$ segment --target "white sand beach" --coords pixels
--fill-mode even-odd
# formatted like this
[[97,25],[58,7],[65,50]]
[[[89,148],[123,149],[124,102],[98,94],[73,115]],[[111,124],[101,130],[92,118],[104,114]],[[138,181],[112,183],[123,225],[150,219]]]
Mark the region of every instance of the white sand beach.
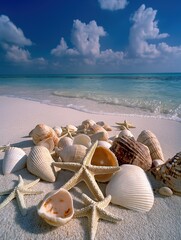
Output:
[[[92,119],[95,121],[103,121],[109,124],[114,129],[110,133],[110,137],[119,133],[115,127],[115,122],[122,122],[126,120],[137,127],[131,131],[136,139],[141,131],[147,129],[151,130],[157,137],[160,143],[166,160],[174,155],[181,150],[181,123],[172,120],[160,119],[150,117],[122,115],[123,116],[93,114],[56,106],[52,106],[32,101],[8,97],[0,97],[0,145],[4,145],[9,143],[13,146],[24,148],[27,153],[34,144],[28,134],[38,123],[44,123],[50,126],[63,126],[70,124],[77,126],[87,119]],[[114,224],[100,219],[95,239],[100,240],[115,240],[119,239],[126,240],[170,240],[181,240],[181,197],[176,195],[169,197],[164,197],[155,192],[155,200],[152,209],[147,213],[141,213],[130,210],[111,204],[105,209],[118,216],[122,216],[123,220]],[[27,216],[21,216],[16,199],[12,201],[0,211],[0,239],[6,240],[13,239],[21,239],[52,240],[89,239],[89,231],[87,222],[87,218],[83,218],[73,219],[65,225],[57,228],[50,226],[39,217],[36,209],[37,205],[42,199],[45,194],[52,190],[60,188],[73,174],[68,171],[60,171],[56,183],[50,183],[41,181],[32,188],[35,190],[41,190],[45,193],[38,195],[33,195],[25,196],[25,200],[28,211]],[[34,181],[36,177],[29,173],[26,168],[8,175],[3,175],[2,170],[2,164],[4,153],[0,152],[0,192],[4,191],[13,187],[17,184],[18,175],[21,175],[26,182]],[[80,201],[82,192],[92,195],[84,183],[79,183],[76,187],[70,190],[74,200],[74,207],[79,209],[82,205]],[[154,179],[152,175],[148,174],[153,189],[159,188],[162,184]],[[106,184],[101,183],[100,186],[105,196],[105,188]],[[5,196],[0,196],[0,204],[5,198]]]

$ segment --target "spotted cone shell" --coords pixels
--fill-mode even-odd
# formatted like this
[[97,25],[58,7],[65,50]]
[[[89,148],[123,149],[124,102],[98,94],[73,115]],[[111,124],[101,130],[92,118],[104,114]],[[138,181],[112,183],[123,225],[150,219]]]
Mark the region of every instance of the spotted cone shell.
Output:
[[159,159],[163,160],[164,162],[164,158],[161,146],[157,138],[154,133],[153,133],[149,130],[145,130],[141,132],[137,139],[137,141],[141,142],[142,143],[148,147],[150,151],[150,153],[152,160]]
[[55,182],[56,178],[56,174],[54,169],[52,166],[52,164],[54,161],[49,151],[46,147],[42,146],[36,146],[32,148],[28,156],[27,161],[27,167],[28,171],[42,179],[48,182]]
[[132,138],[126,137],[128,136],[122,136],[124,137],[119,137],[114,140],[112,145],[110,149],[116,156],[119,163],[119,165],[126,164],[131,164],[136,165],[140,167],[146,171],[150,169],[152,165],[152,161],[148,147],[141,143],[137,141]]

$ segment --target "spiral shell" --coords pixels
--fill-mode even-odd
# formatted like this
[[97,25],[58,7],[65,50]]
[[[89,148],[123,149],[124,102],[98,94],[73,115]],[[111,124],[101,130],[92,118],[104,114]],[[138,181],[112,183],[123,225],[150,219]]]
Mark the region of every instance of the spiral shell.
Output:
[[123,137],[114,139],[113,143],[110,149],[116,156],[120,165],[125,164],[131,164],[136,165],[142,168],[146,171],[150,169],[152,164],[152,161],[148,147],[141,143],[136,141],[132,138],[126,137],[128,136],[123,136]]
[[55,226],[61,226],[65,224],[72,219],[72,218],[74,214],[73,200],[71,195],[66,189],[60,188],[59,190],[53,191],[47,194],[44,198],[39,204],[37,208],[38,215],[44,219],[48,224]]
[[44,124],[39,124],[28,134],[31,136],[34,143],[36,145],[41,141],[50,137],[52,137],[52,138],[54,142],[55,146],[57,145],[59,140],[56,133],[55,132],[52,128]]
[[149,130],[145,130],[141,132],[137,139],[137,141],[141,142],[142,143],[148,147],[150,151],[150,153],[152,160],[158,159],[162,159],[164,162],[164,158],[161,146],[157,138],[154,133],[153,133]]
[[42,146],[34,146],[31,150],[28,156],[27,161],[27,167],[28,171],[42,179],[48,182],[55,182],[56,178],[56,173],[53,167],[52,168],[52,163],[54,162],[53,158],[52,158],[50,153],[46,147]]

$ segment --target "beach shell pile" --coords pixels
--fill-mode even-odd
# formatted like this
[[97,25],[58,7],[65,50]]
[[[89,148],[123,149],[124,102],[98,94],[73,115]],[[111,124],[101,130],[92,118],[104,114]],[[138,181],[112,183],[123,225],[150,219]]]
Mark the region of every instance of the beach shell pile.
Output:
[[[81,163],[91,147],[96,142],[98,143],[90,164],[97,166],[120,166],[119,171],[113,174],[99,174],[95,176],[96,181],[106,183],[106,196],[111,195],[113,204],[137,211],[146,212],[150,211],[154,203],[154,196],[152,188],[146,174],[149,170],[170,189],[161,189],[159,193],[167,196],[171,196],[173,192],[177,194],[181,194],[181,152],[176,154],[173,158],[165,162],[161,146],[155,134],[148,130],[143,130],[136,140],[130,129],[135,127],[126,122],[118,124],[120,127],[119,132],[116,136],[110,137],[108,132],[113,130],[110,125],[102,121],[96,122],[91,119],[86,119],[78,126],[69,124],[64,127],[57,126],[51,127],[43,123],[38,124],[29,134],[34,144],[28,156],[25,153],[22,149],[14,147],[9,147],[6,149],[2,167],[4,175],[22,169],[26,165],[29,172],[43,180],[51,183],[56,181],[58,173],[56,167],[53,166],[55,162],[75,163]],[[39,204],[37,209],[39,216],[43,218],[48,224],[55,226],[60,226],[70,221],[74,215],[73,199],[69,191],[60,187],[60,189],[48,193]]]

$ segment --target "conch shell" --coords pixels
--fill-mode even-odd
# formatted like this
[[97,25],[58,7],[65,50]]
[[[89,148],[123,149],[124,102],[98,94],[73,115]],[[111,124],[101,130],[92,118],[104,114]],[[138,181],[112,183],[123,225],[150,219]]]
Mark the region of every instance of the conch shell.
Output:
[[52,138],[54,142],[55,146],[57,146],[59,139],[57,136],[57,135],[53,129],[53,128],[50,127],[44,124],[38,124],[29,134],[29,136],[31,136],[34,143],[36,145],[41,141],[50,137],[52,137]]
[[72,197],[71,195],[66,189],[60,188],[59,190],[53,191],[47,194],[44,198],[39,204],[37,208],[38,215],[44,219],[48,224],[55,226],[61,226],[65,224],[72,219],[72,218],[74,214],[74,210]]
[[[101,146],[97,146],[97,147],[92,158],[91,163],[92,165],[103,166],[119,166],[118,163],[117,159],[115,155],[112,151],[105,147]],[[106,182],[110,180],[113,174],[101,174],[99,175],[95,175],[95,179],[99,182]]]
[[152,169],[151,170],[152,174],[156,177],[157,180],[160,180],[176,194],[181,195],[181,152],[179,152],[172,158],[167,160],[164,164],[160,165],[159,166]]
[[62,149],[56,149],[56,152],[59,156],[64,162],[81,162],[86,154],[87,148],[83,145],[73,144],[75,145],[69,145],[65,147],[61,150]]
[[3,158],[2,170],[4,175],[17,171],[25,167],[26,163],[27,157],[26,153],[23,150],[23,149],[15,147],[8,147],[5,151],[4,160]]
[[28,156],[27,161],[27,167],[28,171],[42,179],[48,182],[55,182],[56,178],[56,174],[55,170],[52,166],[52,164],[54,161],[49,151],[46,147],[42,146],[34,146],[31,150]]
[[123,136],[123,137],[114,139],[113,143],[110,149],[116,156],[120,165],[125,164],[131,164],[136,165],[142,168],[146,171],[150,169],[152,165],[152,161],[148,147],[141,143],[136,141],[132,138],[126,137],[128,136]]
[[150,151],[150,153],[152,160],[158,159],[162,159],[164,162],[164,158],[162,150],[159,142],[157,138],[154,133],[153,133],[149,130],[145,130],[141,132],[137,139],[137,141],[141,142],[142,143],[148,147]]
[[107,185],[106,189],[106,193],[107,197],[109,194],[112,196],[111,201],[114,204],[119,205],[132,210],[144,212],[149,212],[152,207],[154,203],[154,196],[152,188],[143,169],[135,165],[123,164],[118,172],[115,173]]

